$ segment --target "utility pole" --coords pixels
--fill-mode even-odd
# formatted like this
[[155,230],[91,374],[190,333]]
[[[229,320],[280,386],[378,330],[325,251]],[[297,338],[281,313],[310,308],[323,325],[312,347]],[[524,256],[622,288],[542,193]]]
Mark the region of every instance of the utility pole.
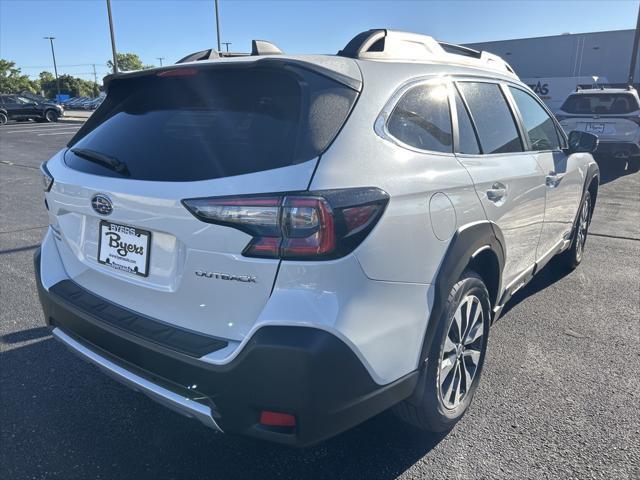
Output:
[[165,57],[155,57],[159,60],[161,68],[163,65],[163,59],[165,59]]
[[220,34],[219,15],[218,0],[214,0],[215,2],[216,25],[217,39],[217,51],[219,52],[221,49]]
[[53,60],[55,76],[56,80],[57,91],[58,97],[60,94],[60,87],[57,69],[56,59],[54,50],[53,41],[56,37],[49,36],[47,37],[42,37],[50,41],[51,49]]
[[640,7],[639,5],[638,15],[632,52],[628,81],[628,85],[631,86],[633,85],[635,75],[635,71],[638,57],[638,50],[640,39]]
[[113,72],[114,74],[118,72],[117,57],[115,41],[113,25],[111,9],[111,4],[110,0],[106,0],[108,15],[109,24],[111,41],[113,60]]
[[94,64],[92,64],[94,80],[94,94],[97,95],[99,94],[99,91],[97,79],[96,65]]
[[226,48],[226,52],[229,52],[229,45],[233,43],[231,42],[222,42],[223,46],[224,44]]

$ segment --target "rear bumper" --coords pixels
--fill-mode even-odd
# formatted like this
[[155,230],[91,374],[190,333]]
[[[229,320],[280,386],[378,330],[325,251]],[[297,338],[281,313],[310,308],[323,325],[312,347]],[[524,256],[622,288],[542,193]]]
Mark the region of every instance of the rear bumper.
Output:
[[[212,365],[190,355],[117,326],[101,317],[104,307],[88,310],[86,304],[76,305],[72,295],[56,295],[55,285],[48,290],[43,287],[40,278],[40,251],[35,255],[35,267],[39,294],[47,323],[52,326],[54,335],[75,352],[120,381],[177,411],[227,433],[241,434],[291,445],[308,446],[337,434],[381,412],[410,395],[415,387],[418,373],[413,372],[383,387],[375,383],[364,366],[354,353],[342,340],[323,330],[307,327],[283,326],[266,326],[258,330],[232,362],[224,365]],[[293,414],[296,418],[296,427],[288,430],[262,426],[258,421],[263,410]]]
[[640,144],[633,142],[625,142],[603,141],[599,141],[598,147],[596,153],[598,154],[613,155],[611,156],[624,155],[630,157],[640,155]]

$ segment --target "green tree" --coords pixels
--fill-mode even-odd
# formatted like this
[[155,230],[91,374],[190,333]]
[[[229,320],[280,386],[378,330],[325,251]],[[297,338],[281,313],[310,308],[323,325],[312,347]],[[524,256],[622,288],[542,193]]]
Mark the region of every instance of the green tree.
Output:
[[22,74],[20,68],[15,67],[15,62],[7,61],[9,60],[0,59],[0,93],[16,93],[24,91],[28,91],[32,93],[39,93],[39,80],[31,81],[27,75]]
[[[144,65],[142,61],[138,55],[133,53],[117,53],[116,59],[117,57],[118,69],[120,71],[131,71],[144,69],[153,68],[153,65]],[[110,70],[113,70],[113,64],[112,60],[108,60],[107,64]]]
[[[63,94],[67,94],[73,97],[80,96],[85,96],[92,97],[98,95],[94,82],[71,76],[67,74],[59,75],[60,91]],[[49,98],[54,97],[57,93],[57,84],[54,76],[49,72],[40,72],[40,84],[45,96]]]

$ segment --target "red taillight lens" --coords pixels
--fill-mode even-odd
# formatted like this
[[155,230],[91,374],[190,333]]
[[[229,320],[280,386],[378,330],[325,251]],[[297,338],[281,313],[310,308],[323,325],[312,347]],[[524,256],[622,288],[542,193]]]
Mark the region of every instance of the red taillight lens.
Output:
[[156,74],[157,77],[174,77],[193,76],[198,74],[198,70],[194,68],[176,68],[174,69],[161,71]]
[[315,194],[307,192],[264,196],[246,196],[219,198],[205,198],[184,200],[183,204],[194,216],[205,222],[233,227],[252,235],[252,239],[242,252],[244,256],[304,260],[337,258],[350,252],[364,239],[380,217],[388,200],[388,195],[379,189],[368,188],[326,191]]
[[280,427],[296,427],[296,421],[295,416],[289,414],[267,411],[262,411],[260,417],[260,424],[267,426]]

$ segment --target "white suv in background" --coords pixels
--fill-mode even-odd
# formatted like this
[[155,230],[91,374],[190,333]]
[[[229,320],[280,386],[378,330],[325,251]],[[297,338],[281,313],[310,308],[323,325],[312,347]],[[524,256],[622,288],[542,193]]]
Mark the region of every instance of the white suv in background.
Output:
[[602,153],[611,157],[628,162],[633,169],[637,170],[640,164],[640,101],[637,91],[631,87],[626,89],[604,88],[579,90],[569,95],[556,115],[565,131],[583,131],[595,134],[599,139],[598,154]]
[[403,420],[429,431],[449,430],[470,405],[484,362],[490,326],[510,298],[551,260],[573,269],[580,263],[598,188],[599,170],[591,155],[598,138],[582,131],[566,136],[550,112],[500,57],[440,42],[425,35],[373,29],[358,35],[336,55],[288,56],[266,42],[254,41],[252,55],[228,58],[210,50],[189,56],[185,63],[106,77],[107,98],[65,147],[42,167],[50,225],[35,260],[38,289],[47,322],[57,339],[113,377],[160,402],[215,429],[293,445],[312,445],[392,407]]

